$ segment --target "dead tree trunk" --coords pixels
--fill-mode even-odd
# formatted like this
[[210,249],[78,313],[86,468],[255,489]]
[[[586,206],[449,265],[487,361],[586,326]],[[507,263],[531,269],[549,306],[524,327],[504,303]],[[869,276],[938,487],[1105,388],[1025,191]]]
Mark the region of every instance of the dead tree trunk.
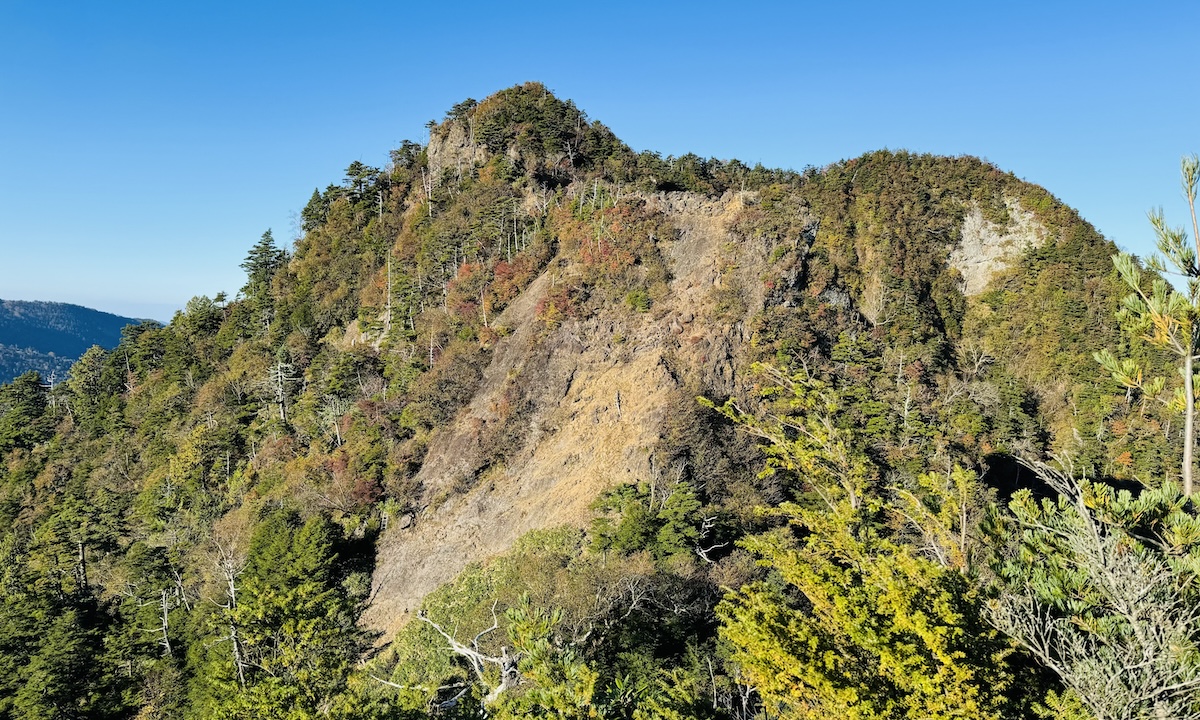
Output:
[[[438,624],[427,617],[423,612],[417,616],[428,624],[445,639],[454,653],[464,659],[475,675],[477,681],[485,690],[484,705],[489,706],[495,703],[503,693],[520,683],[520,676],[518,665],[520,653],[509,655],[507,647],[502,647],[499,657],[486,655],[479,650],[479,642],[486,635],[498,628],[498,621],[493,603],[493,624],[476,634],[469,647],[458,641]],[[486,669],[490,665],[496,666],[500,670],[499,682],[493,686],[487,678]]]

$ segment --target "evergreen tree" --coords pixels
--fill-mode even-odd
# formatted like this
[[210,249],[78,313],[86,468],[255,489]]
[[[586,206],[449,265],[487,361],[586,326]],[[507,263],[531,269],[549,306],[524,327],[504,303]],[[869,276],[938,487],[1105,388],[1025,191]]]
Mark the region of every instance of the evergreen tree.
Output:
[[274,717],[301,718],[316,717],[345,686],[346,679],[363,648],[363,633],[354,625],[362,598],[351,595],[343,585],[335,545],[340,531],[326,518],[318,515],[304,522],[294,512],[280,511],[268,516],[254,532],[245,569],[240,575],[237,600],[215,624],[223,633],[228,626],[236,630],[245,679],[243,687],[227,652],[216,656],[220,668],[214,668],[213,714],[218,717]]
[[328,211],[328,204],[321,194],[315,187],[312,196],[301,213],[302,225],[303,232],[310,232],[321,224],[324,220]]
[[260,239],[251,249],[241,266],[247,273],[247,282],[241,291],[246,298],[260,305],[269,302],[271,282],[276,273],[282,268],[286,259],[286,252],[276,246],[272,232],[269,228],[263,234]]
[[31,720],[52,720],[103,716],[98,710],[114,698],[104,696],[97,680],[103,679],[103,672],[97,672],[96,654],[99,637],[96,631],[83,628],[81,614],[72,608],[54,617],[39,640],[38,650],[30,657],[28,664],[19,671],[23,681],[13,700],[14,716]]
[[993,622],[1056,674],[1098,720],[1137,718],[1168,718],[1179,720],[1200,718],[1200,602],[1196,581],[1200,576],[1200,519],[1194,507],[1173,483],[1135,495],[1095,482],[1080,482],[1069,473],[1036,464],[1035,472],[1060,495],[1038,502],[1028,489],[1019,491],[1008,506],[1012,514],[999,529],[996,556],[1001,591],[991,606]]
[[42,386],[39,374],[34,371],[29,371],[16,378],[11,384],[0,386],[0,457],[13,448],[28,448],[50,436],[53,430],[52,418],[47,415],[48,406],[46,391]]
[[[1149,291],[1145,287],[1135,259],[1127,253],[1115,254],[1112,259],[1120,275],[1131,291],[1117,317],[1123,327],[1178,357],[1182,386],[1176,389],[1170,406],[1184,417],[1181,477],[1185,496],[1193,493],[1194,450],[1196,439],[1195,419],[1196,363],[1200,356],[1200,226],[1197,222],[1196,201],[1200,177],[1200,156],[1184,157],[1181,163],[1182,187],[1191,212],[1194,242],[1189,244],[1185,230],[1168,226],[1161,209],[1149,213],[1160,255],[1153,255],[1148,262],[1149,268],[1159,273],[1170,272],[1184,278],[1185,290],[1177,290],[1161,277],[1155,278]],[[1130,388],[1144,389],[1152,398],[1166,387],[1164,378],[1146,378],[1144,370],[1136,360],[1128,358],[1119,360],[1107,349],[1095,354],[1096,359],[1119,382]]]

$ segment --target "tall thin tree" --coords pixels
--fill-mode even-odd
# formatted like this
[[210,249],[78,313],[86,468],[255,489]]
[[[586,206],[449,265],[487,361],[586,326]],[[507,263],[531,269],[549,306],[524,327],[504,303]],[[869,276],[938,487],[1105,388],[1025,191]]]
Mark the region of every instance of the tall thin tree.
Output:
[[[1192,495],[1195,442],[1195,410],[1196,364],[1200,356],[1200,227],[1197,223],[1196,205],[1197,189],[1200,184],[1200,156],[1185,156],[1181,163],[1182,187],[1189,206],[1194,240],[1189,241],[1185,229],[1168,227],[1162,208],[1150,211],[1149,218],[1155,232],[1158,252],[1147,260],[1147,267],[1159,273],[1176,275],[1182,278],[1183,289],[1178,289],[1161,277],[1154,279],[1149,290],[1145,288],[1142,275],[1133,256],[1123,252],[1113,256],[1113,262],[1121,277],[1131,290],[1116,317],[1120,323],[1153,345],[1167,350],[1179,358],[1182,381],[1169,404],[1183,414],[1184,422],[1181,476],[1185,494]],[[1157,395],[1166,387],[1166,380],[1161,378],[1147,379],[1141,365],[1134,359],[1117,359],[1108,349],[1095,354],[1096,359],[1119,383]]]

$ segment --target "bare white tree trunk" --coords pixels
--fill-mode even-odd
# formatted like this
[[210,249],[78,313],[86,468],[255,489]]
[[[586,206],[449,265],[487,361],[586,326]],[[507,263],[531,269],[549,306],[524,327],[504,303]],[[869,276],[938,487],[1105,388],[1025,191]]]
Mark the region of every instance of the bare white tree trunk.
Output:
[[[520,674],[518,668],[520,653],[509,655],[507,647],[502,647],[500,655],[491,657],[479,651],[479,642],[484,636],[498,629],[498,620],[493,603],[493,624],[476,634],[469,647],[458,641],[438,624],[426,616],[422,611],[417,617],[428,624],[446,640],[451,650],[466,661],[474,673],[477,681],[486,691],[484,706],[491,706],[508,690],[520,683]],[[486,669],[491,664],[499,669],[499,682],[492,685],[486,675]]]

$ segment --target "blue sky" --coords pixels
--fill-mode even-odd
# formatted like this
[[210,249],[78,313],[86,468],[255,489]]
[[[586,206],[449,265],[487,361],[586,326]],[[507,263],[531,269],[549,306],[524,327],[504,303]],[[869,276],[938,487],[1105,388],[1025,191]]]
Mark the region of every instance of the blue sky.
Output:
[[902,3],[640,3],[162,2],[85,3],[0,0],[0,298],[69,301],[127,315],[167,319],[193,295],[237,291],[244,279],[238,264],[267,227],[281,240],[294,238],[297,215],[315,188],[339,181],[352,160],[380,166],[403,138],[425,142],[425,124],[457,102],[529,80],[540,80],[639,150],[698,154],[800,170],[883,148],[980,156],[1052,191],[1125,248],[1144,254],[1152,248],[1145,211],[1161,204],[1174,225],[1187,220],[1177,178],[1180,155],[1200,151],[1200,85],[1196,77],[1197,2]]

